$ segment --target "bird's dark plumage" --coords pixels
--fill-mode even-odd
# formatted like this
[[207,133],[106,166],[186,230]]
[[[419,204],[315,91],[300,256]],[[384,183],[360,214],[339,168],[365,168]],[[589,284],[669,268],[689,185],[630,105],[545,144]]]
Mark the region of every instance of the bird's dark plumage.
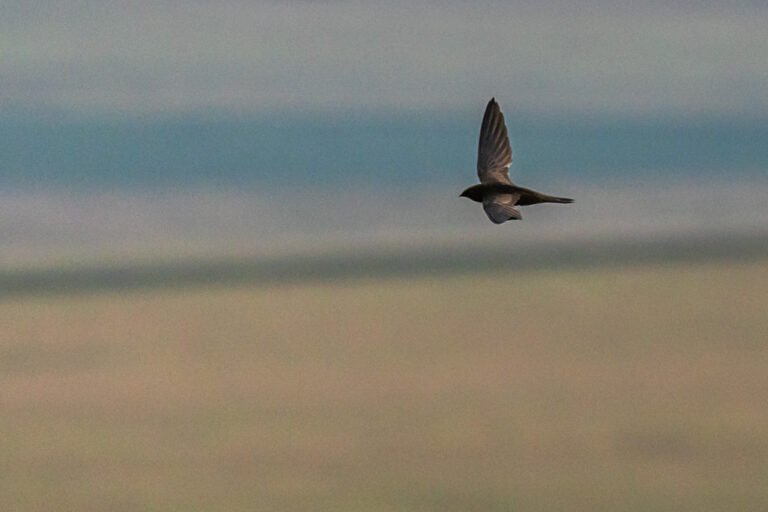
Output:
[[487,105],[483,118],[479,139],[477,169],[480,184],[469,188],[462,192],[461,197],[467,197],[476,202],[481,202],[486,213],[491,221],[498,224],[511,220],[523,219],[520,211],[515,207],[546,202],[557,203],[572,203],[573,199],[550,196],[514,185],[510,180],[508,172],[512,162],[512,152],[503,115],[497,102],[492,98]]
[[503,115],[494,97],[487,105],[482,122],[478,148],[477,172],[481,183],[490,183],[499,182],[511,184],[508,174],[508,170],[512,162],[512,152]]

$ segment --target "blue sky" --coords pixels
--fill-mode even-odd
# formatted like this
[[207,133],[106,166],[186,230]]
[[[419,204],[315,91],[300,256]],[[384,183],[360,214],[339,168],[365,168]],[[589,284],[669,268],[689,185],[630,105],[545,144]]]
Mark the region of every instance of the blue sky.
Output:
[[7,111],[47,110],[134,115],[197,110],[302,112],[309,111],[474,111],[495,94],[514,110],[538,114],[641,116],[674,115],[767,116],[768,106],[765,84],[768,80],[768,8],[764,2],[613,2],[608,0],[512,2],[411,1],[375,2],[338,0],[265,2],[240,0],[107,2],[86,0],[4,1],[0,23],[0,109]]
[[[768,122],[768,7],[763,2],[467,1],[175,1],[3,1],[0,21],[0,267],[80,263],[105,259],[257,254],[328,247],[506,244],[607,237],[764,232]],[[481,112],[490,97],[497,96],[507,117],[515,156],[511,176],[522,185],[576,198],[574,206],[525,209],[523,223],[491,226],[479,206],[456,196],[475,180],[474,162]]]

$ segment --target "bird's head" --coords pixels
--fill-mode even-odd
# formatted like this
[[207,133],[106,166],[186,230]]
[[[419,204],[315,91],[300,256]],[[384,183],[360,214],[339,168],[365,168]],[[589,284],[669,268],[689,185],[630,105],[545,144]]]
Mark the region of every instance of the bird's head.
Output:
[[478,185],[468,188],[461,193],[459,197],[465,197],[477,202],[482,202],[482,188]]

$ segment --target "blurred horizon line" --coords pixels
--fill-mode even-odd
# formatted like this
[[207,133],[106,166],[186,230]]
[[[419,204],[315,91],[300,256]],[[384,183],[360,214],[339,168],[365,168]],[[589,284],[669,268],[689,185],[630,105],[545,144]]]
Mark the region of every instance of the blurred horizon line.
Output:
[[768,229],[751,232],[654,236],[628,238],[558,241],[512,247],[499,244],[485,244],[480,248],[463,245],[432,247],[390,248],[386,250],[346,249],[309,254],[296,253],[289,255],[250,257],[225,256],[172,261],[93,264],[22,270],[0,269],[0,300],[14,297],[105,292],[126,292],[145,289],[180,288],[215,285],[262,284],[268,286],[309,282],[316,283],[377,278],[430,277],[510,271],[522,272],[663,264],[757,261],[768,257]]
[[590,185],[566,176],[557,181],[523,176],[519,183],[577,199],[574,205],[530,206],[523,211],[524,221],[499,227],[491,224],[477,204],[458,197],[462,187],[475,179],[468,173],[462,181],[449,178],[432,185],[347,186],[342,190],[307,187],[254,189],[247,187],[218,189],[210,187],[137,191],[0,191],[0,269],[19,270],[102,264],[106,262],[136,262],[231,257],[275,257],[294,254],[317,254],[342,250],[381,250],[494,245],[524,248],[549,243],[718,235],[725,233],[762,233],[768,224],[768,208],[764,207],[768,184],[766,178],[736,178],[723,171],[718,179],[643,179],[621,182],[616,179]]

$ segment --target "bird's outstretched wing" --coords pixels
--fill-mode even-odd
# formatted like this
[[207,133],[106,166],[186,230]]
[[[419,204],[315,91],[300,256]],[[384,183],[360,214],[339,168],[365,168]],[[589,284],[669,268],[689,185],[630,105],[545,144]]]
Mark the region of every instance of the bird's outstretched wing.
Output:
[[483,201],[483,209],[491,221],[497,224],[500,224],[509,220],[518,220],[522,219],[521,212],[514,206],[519,198],[518,194],[496,194],[487,197]]
[[508,173],[509,168],[512,162],[512,150],[510,145],[503,115],[497,102],[492,98],[487,105],[482,122],[479,141],[477,169],[479,178],[481,183],[501,182],[511,184]]

